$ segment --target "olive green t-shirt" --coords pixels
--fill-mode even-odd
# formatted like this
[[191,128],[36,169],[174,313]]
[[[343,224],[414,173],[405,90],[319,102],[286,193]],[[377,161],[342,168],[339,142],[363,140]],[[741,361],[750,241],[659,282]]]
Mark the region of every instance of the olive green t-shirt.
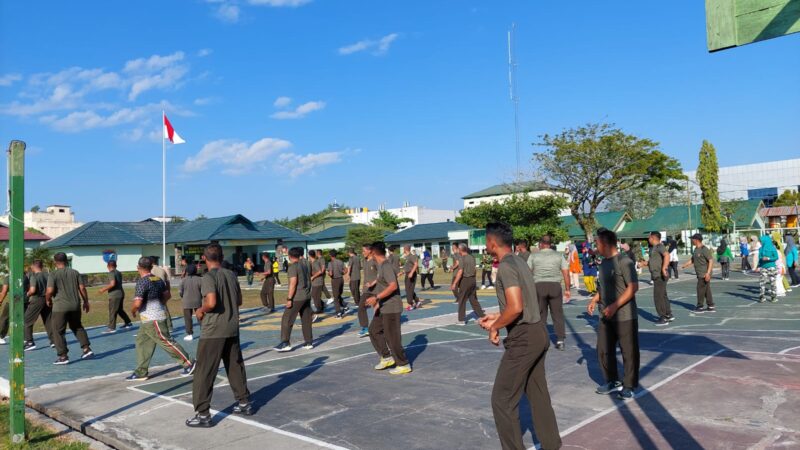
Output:
[[115,299],[118,298],[124,298],[123,280],[122,273],[116,269],[109,272],[109,276],[114,279],[115,283],[114,287],[108,291],[109,298]]
[[[598,285],[600,297],[600,301],[603,308],[617,301],[629,284],[638,284],[638,276],[636,270],[635,264],[631,258],[623,252],[619,252],[616,256],[609,258],[604,258],[599,268],[599,272]],[[638,320],[638,313],[635,296],[631,300],[621,307],[610,320],[616,322],[634,320]]]
[[526,261],[519,256],[509,252],[499,263],[496,279],[496,292],[501,313],[505,310],[507,303],[505,289],[513,287],[520,287],[522,292],[523,311],[512,324],[506,328],[509,330],[518,324],[527,323],[538,323],[541,319],[538,300],[534,280]]
[[81,299],[79,288],[83,283],[79,272],[70,268],[62,268],[56,270],[48,277],[47,284],[47,288],[53,288],[54,291],[52,299],[52,311],[57,312],[80,311]]
[[344,274],[344,263],[337,258],[332,258],[328,265],[328,269],[331,273],[331,277],[337,279],[342,278]]
[[468,254],[460,256],[460,267],[463,272],[462,274],[462,278],[474,278],[476,275],[476,261],[473,255]]
[[458,270],[458,269],[462,268],[461,257],[461,255],[455,254],[452,255],[453,263],[454,268],[458,263],[458,267],[454,269],[452,266],[450,269],[453,273],[453,278],[454,280],[457,274]]
[[215,268],[203,275],[201,285],[201,293],[204,298],[211,293],[216,293],[216,304],[213,310],[205,314],[201,323],[202,328],[201,339],[212,338],[225,338],[239,336],[239,306],[242,296],[237,277],[231,270],[220,268]]
[[395,273],[399,273],[401,267],[400,266],[400,260],[399,256],[395,253],[391,251],[386,259],[388,261],[389,261],[391,266],[395,272]]
[[30,300],[39,299],[43,299],[45,295],[48,281],[48,277],[47,273],[41,272],[37,273],[32,273],[30,276],[30,286],[35,288],[34,294],[30,296]]
[[692,261],[696,274],[698,278],[703,278],[707,272],[710,264],[713,264],[714,256],[710,248],[705,245],[701,247],[695,247],[692,253]]
[[[662,266],[664,259],[663,254],[667,252],[665,247],[661,242],[651,248],[649,255],[648,267],[650,271],[652,276],[660,276],[662,273]],[[667,254],[667,259],[669,256]]]
[[311,296],[310,291],[311,287],[310,278],[310,274],[308,271],[308,266],[299,262],[290,265],[287,271],[287,275],[289,279],[293,278],[297,279],[296,289],[293,301],[304,301],[310,299]]
[[325,275],[325,268],[326,270],[325,262],[323,258],[318,258],[311,263],[311,274],[316,274],[322,269],[323,273],[320,277],[315,278],[311,281],[311,285],[316,287],[324,285]]
[[[410,253],[409,254],[405,259],[405,263],[403,269],[403,270],[406,274],[408,276],[413,269],[414,265],[418,263],[418,258],[415,254]],[[416,271],[415,274],[416,276]]]
[[361,270],[362,265],[360,256],[350,256],[348,263],[350,279],[353,281],[357,281],[361,279]]
[[568,270],[568,264],[566,259],[563,254],[551,248],[546,248],[534,253],[531,253],[528,259],[530,269],[533,273],[533,278],[536,283],[545,282],[555,282],[559,283],[563,282],[563,270]]
[[364,290],[366,292],[374,292],[374,287],[368,289],[367,285],[368,285],[377,279],[378,271],[378,265],[374,259],[366,259],[363,264]]
[[[376,293],[382,293],[393,281],[397,287],[397,273],[391,261],[388,258],[378,266],[377,281],[374,291]],[[380,311],[387,314],[394,313],[401,313],[403,309],[399,287],[388,297],[380,300]]]

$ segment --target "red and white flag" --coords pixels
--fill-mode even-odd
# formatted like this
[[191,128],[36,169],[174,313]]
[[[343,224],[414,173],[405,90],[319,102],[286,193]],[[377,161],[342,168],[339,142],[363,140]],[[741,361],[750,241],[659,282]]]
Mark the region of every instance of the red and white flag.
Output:
[[163,137],[168,140],[173,144],[182,144],[186,142],[183,138],[180,137],[171,124],[166,116],[167,115],[163,115]]

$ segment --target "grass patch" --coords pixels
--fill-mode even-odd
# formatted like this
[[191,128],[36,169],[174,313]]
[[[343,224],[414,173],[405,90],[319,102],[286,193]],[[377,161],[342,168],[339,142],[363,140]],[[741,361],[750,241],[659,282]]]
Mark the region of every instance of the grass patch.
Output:
[[77,442],[72,442],[64,438],[54,431],[48,428],[42,426],[34,425],[26,418],[26,430],[28,437],[28,441],[22,444],[12,445],[9,435],[9,405],[5,400],[0,403],[0,449],[41,450],[86,450],[90,447],[85,443]]

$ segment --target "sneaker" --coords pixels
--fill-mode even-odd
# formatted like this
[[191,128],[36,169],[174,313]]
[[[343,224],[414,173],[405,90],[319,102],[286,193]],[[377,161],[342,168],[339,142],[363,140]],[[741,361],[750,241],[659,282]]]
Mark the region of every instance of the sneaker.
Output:
[[765,298],[760,298],[758,301],[758,303],[764,303],[766,302]]
[[671,322],[675,321],[675,317],[671,314],[670,313],[667,317],[667,319],[670,323]]
[[138,381],[144,381],[149,379],[149,376],[147,375],[140,376],[135,373],[133,373],[127,377],[126,376],[125,381],[133,382]]
[[700,314],[705,312],[706,311],[704,307],[700,306],[698,306],[694,309],[694,313],[696,314]]
[[278,346],[274,347],[274,350],[278,352],[288,352],[292,350],[292,347],[289,342],[281,342]]
[[64,356],[65,357],[59,357],[52,363],[55,365],[64,365],[69,364],[69,360],[68,357]]
[[33,342],[26,342],[24,345],[23,351],[29,351],[33,350],[37,348],[36,344]]
[[634,396],[633,390],[628,388],[623,388],[622,390],[618,392],[616,398],[623,401],[629,400],[633,398]]
[[6,345],[7,343],[7,341],[5,337],[0,337],[0,345]]
[[55,344],[54,343],[50,343],[50,348],[55,348]]
[[480,289],[483,290],[485,290],[487,287],[484,285],[482,285]]
[[129,329],[134,327],[133,323],[127,323],[129,324],[125,324],[122,328],[124,328]]
[[326,305],[331,305],[333,302],[334,301],[333,298],[330,298],[326,300]]
[[617,381],[615,382],[611,382],[600,386],[596,389],[595,393],[602,395],[608,395],[623,390],[622,382]]
[[777,303],[778,301],[778,300],[776,297],[775,299],[771,299],[770,302],[773,303]]
[[93,351],[89,348],[85,350],[81,356],[81,359],[89,359],[93,357],[94,355]]
[[365,337],[369,336],[369,331],[367,327],[363,327],[358,333],[358,337],[362,338]]
[[406,365],[396,367],[388,372],[390,373],[388,374],[395,375],[402,375],[411,373],[412,371],[410,364],[406,364]]
[[388,358],[381,358],[380,362],[375,366],[374,367],[375,370],[384,370],[391,367],[395,366],[395,361],[392,356]]
[[279,282],[278,284],[277,282],[276,287],[282,287],[282,286]]
[[212,419],[210,414],[196,414],[193,418],[187,419],[185,422],[186,426],[196,428],[209,428],[213,426]]
[[559,341],[555,343],[555,348],[560,351],[564,351],[565,347],[565,343],[563,341]]
[[340,312],[336,314],[336,318],[341,319],[344,317],[342,313]]
[[253,415],[253,410],[252,403],[249,402],[244,404],[238,403],[233,407],[232,411],[234,414],[238,414],[242,415],[249,416]]
[[316,323],[319,320],[320,316],[319,314],[314,314],[312,318],[312,323]]
[[350,311],[350,310],[349,306],[345,305],[343,307],[342,314],[343,316],[348,314]]
[[716,309],[714,305],[710,305],[706,308],[706,312],[716,312]]
[[117,330],[115,329],[110,329],[110,328],[103,331],[102,334],[109,334],[116,333]]
[[182,339],[185,341],[192,341],[193,339],[193,335],[191,334],[187,335]]
[[314,348],[314,346],[312,342],[307,342],[303,344],[302,348],[306,350],[310,350]]
[[416,300],[414,304],[414,309],[418,309],[421,308],[421,302],[418,300]]
[[655,326],[665,326],[669,324],[669,320],[665,317],[661,317],[658,321],[655,322]]
[[194,372],[196,367],[196,361],[192,361],[190,365],[188,367],[184,367],[180,374],[183,377],[187,377],[193,375]]
[[413,306],[410,305],[406,307],[406,311],[412,311],[414,309]]
[[468,324],[468,320],[463,320],[465,321],[458,321],[457,320],[456,325],[461,326],[466,326]]

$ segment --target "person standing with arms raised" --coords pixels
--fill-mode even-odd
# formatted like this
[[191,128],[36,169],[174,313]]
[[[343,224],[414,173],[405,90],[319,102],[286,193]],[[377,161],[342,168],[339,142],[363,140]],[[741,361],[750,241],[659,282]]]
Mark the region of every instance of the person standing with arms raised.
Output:
[[502,450],[522,450],[527,448],[523,443],[519,414],[519,405],[523,392],[528,399],[533,418],[533,428],[543,450],[557,449],[561,447],[561,440],[548,389],[545,370],[545,358],[549,345],[547,331],[541,319],[534,281],[527,262],[513,252],[513,231],[510,225],[502,223],[489,223],[486,229],[486,250],[500,261],[495,286],[501,313],[489,313],[480,320],[480,326],[489,332],[489,341],[497,347],[500,343],[500,329],[505,328],[508,336],[503,342],[505,351],[499,365],[492,392],[491,403]]

